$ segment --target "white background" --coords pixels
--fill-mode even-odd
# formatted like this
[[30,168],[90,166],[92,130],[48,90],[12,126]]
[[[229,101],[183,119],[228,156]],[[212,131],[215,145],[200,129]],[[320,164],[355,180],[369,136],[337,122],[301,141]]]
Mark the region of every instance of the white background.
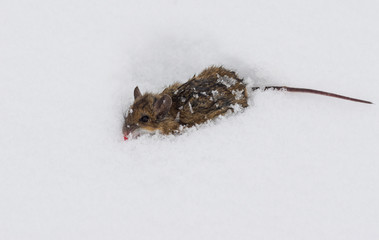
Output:
[[301,0],[201,1],[162,1],[2,0],[0,4],[0,239],[287,239],[379,239],[379,111],[377,104],[368,105],[320,96],[270,91],[251,94],[249,101],[250,106],[242,113],[222,118],[176,137],[148,136],[125,142],[121,139],[122,115],[133,101],[132,92],[137,84],[142,91],[159,92],[175,81],[183,82],[213,63],[233,69],[251,85],[260,86],[274,84],[312,88],[334,92],[379,103],[379,5],[378,1],[329,0],[305,1]]

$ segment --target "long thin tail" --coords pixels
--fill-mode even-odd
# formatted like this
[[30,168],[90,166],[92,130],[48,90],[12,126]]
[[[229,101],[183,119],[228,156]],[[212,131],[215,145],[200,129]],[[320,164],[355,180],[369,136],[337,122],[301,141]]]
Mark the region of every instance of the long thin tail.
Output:
[[303,88],[296,88],[284,86],[266,86],[266,87],[259,88],[261,87],[253,87],[252,90],[254,91],[258,89],[268,90],[269,89],[281,90],[283,89],[289,92],[293,92],[308,93],[321,95],[338,98],[347,100],[352,101],[368,104],[372,104],[372,102],[364,100],[353,98],[328,92],[311,89]]

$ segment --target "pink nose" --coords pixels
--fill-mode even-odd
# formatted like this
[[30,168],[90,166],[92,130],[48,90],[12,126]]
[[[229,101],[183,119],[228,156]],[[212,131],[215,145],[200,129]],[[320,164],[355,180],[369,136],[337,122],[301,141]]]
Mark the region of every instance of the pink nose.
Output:
[[124,138],[123,136],[124,140],[124,141],[128,140],[128,133],[124,133]]

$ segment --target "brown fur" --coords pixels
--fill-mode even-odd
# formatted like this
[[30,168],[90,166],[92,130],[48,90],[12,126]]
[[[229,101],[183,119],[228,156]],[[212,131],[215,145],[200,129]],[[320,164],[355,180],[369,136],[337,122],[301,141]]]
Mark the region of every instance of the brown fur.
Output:
[[[134,92],[135,100],[126,116],[123,128],[123,132],[125,136],[139,129],[151,131],[158,131],[163,134],[179,133],[182,127],[190,127],[194,125],[203,123],[220,115],[225,114],[229,110],[233,111],[233,106],[237,104],[244,108],[248,106],[246,86],[243,81],[234,72],[221,67],[212,66],[206,69],[183,84],[176,83],[166,88],[162,93],[158,94],[147,93],[142,95],[137,86]],[[149,119],[146,123],[141,120],[145,115]]]

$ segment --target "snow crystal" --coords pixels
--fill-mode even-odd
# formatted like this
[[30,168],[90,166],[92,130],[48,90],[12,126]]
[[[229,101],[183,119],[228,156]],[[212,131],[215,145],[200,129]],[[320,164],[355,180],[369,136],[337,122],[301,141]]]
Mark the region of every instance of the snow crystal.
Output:
[[188,102],[191,114],[192,113],[193,114],[194,110],[193,112],[192,106],[190,102]]
[[218,82],[223,84],[228,88],[236,84],[237,82],[238,81],[233,78],[231,78],[227,76],[220,77],[220,75],[217,81],[218,81]]
[[243,111],[244,108],[239,104],[233,104],[232,106],[231,104],[232,110],[233,108],[234,113],[238,113]]
[[233,89],[232,94],[235,95],[235,99],[238,100],[242,99],[244,97],[243,92],[243,90],[234,90]]

